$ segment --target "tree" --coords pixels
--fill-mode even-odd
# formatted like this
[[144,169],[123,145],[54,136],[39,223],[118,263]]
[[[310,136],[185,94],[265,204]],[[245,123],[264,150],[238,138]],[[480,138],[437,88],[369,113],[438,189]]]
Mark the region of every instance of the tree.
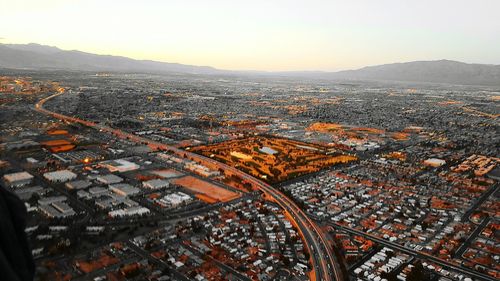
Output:
[[407,281],[412,281],[429,280],[429,277],[425,270],[425,269],[420,261],[419,261],[414,264],[414,267],[407,277]]

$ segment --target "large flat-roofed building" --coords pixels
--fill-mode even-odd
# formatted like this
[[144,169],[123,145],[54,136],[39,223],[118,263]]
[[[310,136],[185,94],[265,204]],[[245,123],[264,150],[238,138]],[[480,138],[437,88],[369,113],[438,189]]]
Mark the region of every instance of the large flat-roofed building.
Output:
[[75,179],[77,176],[76,174],[68,170],[60,170],[58,171],[57,171],[45,173],[43,175],[46,179],[52,182],[64,182]]
[[65,184],[66,188],[73,190],[85,189],[91,185],[91,182],[87,180],[76,180],[78,181],[74,181],[68,182]]
[[77,213],[66,203],[67,197],[63,196],[53,196],[51,197],[44,197],[38,200],[38,207],[40,212],[47,216],[51,218],[64,218],[72,216]]
[[158,204],[164,207],[174,207],[174,208],[182,204],[185,204],[190,202],[194,199],[189,195],[182,192],[176,192],[167,195],[157,201]]
[[443,165],[446,164],[446,161],[441,159],[433,158],[428,158],[430,159],[426,159],[423,163],[425,164],[423,165],[434,167],[438,167]]
[[101,175],[96,178],[96,180],[104,184],[113,184],[118,183],[123,181],[124,180],[120,177],[113,174],[108,174],[106,175]]
[[169,186],[169,182],[165,180],[157,179],[154,179],[150,180],[143,182],[143,186],[146,188],[153,189],[159,189],[166,188]]
[[38,200],[38,204],[41,205],[48,205],[59,202],[63,202],[67,200],[68,199],[64,196],[62,195],[60,196],[55,196],[47,197],[43,197]]
[[63,202],[59,203],[55,203],[51,205],[45,205],[39,206],[39,208],[40,212],[50,218],[66,218],[75,215],[76,213],[70,206]]
[[17,173],[13,173],[4,175],[3,178],[7,185],[11,186],[12,187],[16,187],[25,185],[30,184],[33,178],[33,176],[27,172],[19,172]]
[[110,185],[110,190],[115,193],[122,196],[127,196],[134,195],[140,192],[140,189],[134,187],[129,184],[121,183],[123,184],[118,184]]
[[74,214],[74,211],[67,203],[63,202],[57,202],[52,204],[53,207],[60,212],[65,215],[70,215]]
[[124,172],[136,170],[140,168],[140,166],[135,163],[129,161],[124,159],[118,159],[116,160],[112,160],[101,162],[101,165],[106,168],[111,172]]
[[26,140],[22,140],[6,143],[2,144],[5,150],[10,151],[12,150],[25,149],[36,147],[39,147],[40,145],[39,143],[29,139],[24,139]]
[[34,186],[32,187],[26,187],[20,188],[15,190],[16,195],[22,200],[27,200],[31,198],[33,194],[38,194],[39,196],[43,195],[46,191],[45,189],[40,186]]
[[90,187],[88,191],[91,196],[101,196],[99,195],[105,194],[109,192],[108,189],[101,187]]
[[150,212],[148,208],[140,206],[136,206],[132,207],[115,210],[108,212],[109,217],[119,217],[132,216],[136,215],[140,216],[151,213]]

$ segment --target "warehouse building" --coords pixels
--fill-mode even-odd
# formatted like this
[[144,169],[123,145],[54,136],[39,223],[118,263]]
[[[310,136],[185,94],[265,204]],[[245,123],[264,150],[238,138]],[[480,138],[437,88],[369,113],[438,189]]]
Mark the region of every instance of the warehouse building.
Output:
[[24,172],[13,173],[4,175],[3,178],[5,182],[8,186],[15,187],[17,187],[25,185],[30,184],[33,178],[33,176],[27,172],[22,171]]
[[79,180],[75,181],[68,182],[65,184],[66,188],[67,188],[71,190],[77,190],[84,189],[90,186],[91,186],[91,182],[87,180]]
[[118,184],[110,185],[110,190],[115,193],[122,196],[129,196],[134,195],[140,192],[140,189],[134,187],[129,184],[124,184],[126,183],[122,184]]
[[105,175],[101,175],[96,178],[96,180],[104,184],[113,184],[122,182],[123,180],[122,178],[113,174],[109,174]]
[[140,166],[134,163],[124,159],[116,159],[118,160],[115,160],[105,161],[100,164],[111,172],[124,172],[136,170],[140,168]]
[[143,186],[146,188],[153,189],[159,189],[166,188],[169,186],[169,182],[164,180],[158,179],[154,179],[150,180],[143,182]]
[[43,175],[46,179],[52,182],[66,182],[74,179],[78,176],[76,174],[68,170],[59,170],[61,171],[57,171],[45,173]]

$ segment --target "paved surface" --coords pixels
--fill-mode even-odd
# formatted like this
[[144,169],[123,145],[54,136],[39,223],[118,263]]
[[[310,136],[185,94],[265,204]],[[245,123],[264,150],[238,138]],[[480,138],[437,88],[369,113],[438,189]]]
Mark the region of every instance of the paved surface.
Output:
[[466,240],[460,246],[456,252],[454,256],[458,258],[462,257],[462,255],[470,245],[473,240],[477,237],[488,224],[491,220],[490,217],[486,217],[480,225],[476,226],[476,228]]
[[497,279],[487,275],[475,271],[469,268],[464,267],[460,265],[454,264],[431,255],[421,252],[410,249],[401,245],[361,231],[340,225],[335,223],[331,223],[330,225],[335,228],[345,231],[351,234],[358,235],[367,238],[389,248],[403,252],[424,260],[428,260],[443,267],[448,268],[460,273],[468,275],[472,277],[476,280],[493,281],[497,281]]
[[210,164],[228,173],[239,176],[242,179],[261,191],[282,207],[292,221],[298,228],[304,239],[305,244],[310,253],[313,266],[313,272],[312,279],[323,281],[344,280],[341,272],[339,263],[332,252],[331,246],[322,230],[290,199],[267,183],[248,175],[237,169],[209,158],[144,138],[116,129],[89,121],[57,113],[44,109],[43,106],[47,101],[65,93],[58,93],[40,100],[35,106],[35,110],[37,111],[68,122],[81,124],[113,135],[119,138],[146,145],[156,151],[168,151],[184,158],[193,159],[202,163]]

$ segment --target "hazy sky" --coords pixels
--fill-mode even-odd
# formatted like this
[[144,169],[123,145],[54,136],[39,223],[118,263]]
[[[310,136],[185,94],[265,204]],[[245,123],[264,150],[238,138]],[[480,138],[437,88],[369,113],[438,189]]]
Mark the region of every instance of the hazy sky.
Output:
[[101,54],[121,55],[139,59],[149,59],[199,65],[207,65],[226,69],[286,70],[338,70],[384,63],[418,60],[449,59],[471,62],[500,64],[500,0],[327,0],[323,1],[313,0],[296,1],[260,0],[229,1],[205,0],[196,1],[142,0],[129,1],[125,0],[0,0],[0,43],[26,43],[33,42]]

